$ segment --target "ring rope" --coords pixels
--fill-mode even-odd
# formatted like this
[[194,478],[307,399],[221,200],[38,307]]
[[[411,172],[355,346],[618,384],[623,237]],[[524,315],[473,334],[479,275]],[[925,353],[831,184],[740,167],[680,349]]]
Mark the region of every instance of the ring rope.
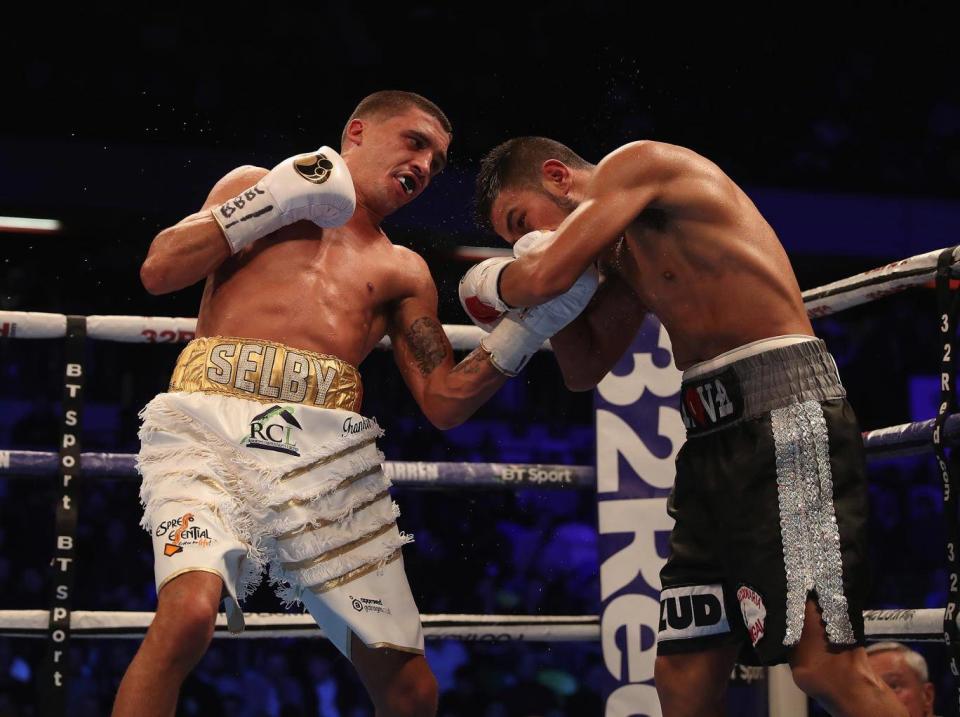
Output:
[[939,256],[947,250],[952,251],[951,273],[957,276],[960,246],[932,251],[895,262],[819,287],[804,291],[802,295],[809,317],[816,318],[839,312],[913,287],[927,284],[935,279]]
[[[474,462],[385,461],[384,473],[396,485],[426,487],[493,487],[584,488],[595,486],[595,470],[594,466],[546,464],[517,464]],[[933,452],[932,438],[936,418],[924,421],[897,425],[868,431],[862,434],[868,458],[877,459]],[[0,477],[51,476],[59,470],[59,455],[54,452],[18,450],[0,451]],[[136,454],[88,452],[80,454],[83,474],[99,478],[137,478]],[[960,413],[949,416],[945,429],[945,439],[950,446],[960,443]]]
[[[595,486],[595,471],[594,466],[546,464],[514,464],[479,462],[445,462],[387,461],[382,464],[386,475],[395,485],[425,487],[445,487],[450,486],[486,488],[506,487],[571,488],[582,488]],[[60,457],[55,452],[8,450],[0,452],[0,477],[49,476],[58,473]],[[81,453],[81,463],[84,474],[99,478],[139,478],[136,468],[136,453]]]
[[[945,249],[940,249],[888,264],[802,293],[808,315],[814,318],[829,315],[909,288],[926,284],[934,279],[937,271],[937,258]],[[139,343],[183,343],[195,337],[196,318],[99,315],[92,315],[87,318],[87,334],[92,339]],[[63,337],[66,332],[66,314],[13,311],[0,311],[0,337],[30,339]],[[485,332],[473,325],[445,324],[444,329],[455,350],[473,350]],[[956,276],[960,257],[960,247],[954,247],[951,271]],[[379,348],[389,348],[389,338],[378,343]]]
[[[594,642],[600,639],[600,619],[595,615],[552,616],[445,614],[421,615],[425,636],[429,639],[455,639],[467,641],[583,642]],[[892,609],[864,611],[865,629],[868,640],[904,640],[916,642],[942,641],[943,609]],[[155,612],[103,611],[78,611],[71,612],[71,627],[73,638],[141,638],[153,619]],[[323,633],[309,614],[266,613],[245,613],[245,630],[239,637],[252,639],[290,637],[324,637]],[[39,638],[45,636],[50,613],[44,610],[0,610],[0,636]],[[230,637],[224,614],[217,616],[215,637]]]

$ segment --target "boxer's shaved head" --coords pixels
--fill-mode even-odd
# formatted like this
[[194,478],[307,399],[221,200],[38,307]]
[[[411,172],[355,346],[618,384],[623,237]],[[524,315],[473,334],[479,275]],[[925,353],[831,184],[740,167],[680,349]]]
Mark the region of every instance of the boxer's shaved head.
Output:
[[398,114],[412,108],[418,108],[437,120],[440,125],[448,134],[452,136],[452,125],[446,115],[437,105],[421,95],[411,92],[396,90],[386,90],[373,93],[362,99],[346,122],[341,139],[341,145],[345,145],[348,126],[355,119],[381,119]]

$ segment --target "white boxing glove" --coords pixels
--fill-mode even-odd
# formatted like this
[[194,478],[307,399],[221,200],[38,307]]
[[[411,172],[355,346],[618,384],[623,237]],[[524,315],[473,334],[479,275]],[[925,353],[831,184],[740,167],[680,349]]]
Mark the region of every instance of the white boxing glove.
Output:
[[529,308],[510,311],[502,316],[489,335],[480,340],[480,345],[490,356],[491,363],[503,373],[509,376],[516,376],[545,341],[562,329],[577,317],[590,302],[599,284],[599,276],[595,267],[591,266],[574,284],[567,292],[541,305]]
[[552,241],[554,232],[550,231],[534,230],[526,234],[517,240],[513,246],[514,257],[519,258],[536,250],[547,247]]
[[309,220],[321,227],[336,227],[345,224],[353,214],[357,202],[351,175],[342,157],[330,147],[325,146],[312,153],[290,157],[278,164],[256,184],[211,211],[221,228],[234,254],[258,239],[299,220]]

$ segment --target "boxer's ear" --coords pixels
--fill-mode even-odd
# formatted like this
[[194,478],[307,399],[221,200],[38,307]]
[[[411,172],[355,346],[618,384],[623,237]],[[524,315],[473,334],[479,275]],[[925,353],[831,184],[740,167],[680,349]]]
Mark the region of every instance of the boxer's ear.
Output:
[[346,150],[348,145],[355,145],[360,146],[363,142],[363,133],[365,129],[365,124],[363,120],[354,118],[348,124],[344,136],[345,142],[345,146],[341,149]]
[[572,182],[571,171],[563,162],[555,159],[547,159],[542,165],[541,169],[542,179],[547,188],[556,193],[564,195],[568,194],[570,190]]

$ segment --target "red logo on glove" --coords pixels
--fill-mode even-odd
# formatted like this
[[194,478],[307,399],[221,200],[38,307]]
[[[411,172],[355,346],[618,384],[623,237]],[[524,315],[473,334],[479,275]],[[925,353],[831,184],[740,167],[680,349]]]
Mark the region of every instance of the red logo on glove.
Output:
[[465,303],[466,309],[473,319],[485,323],[491,323],[500,318],[502,314],[492,307],[480,301],[476,296],[466,298]]

